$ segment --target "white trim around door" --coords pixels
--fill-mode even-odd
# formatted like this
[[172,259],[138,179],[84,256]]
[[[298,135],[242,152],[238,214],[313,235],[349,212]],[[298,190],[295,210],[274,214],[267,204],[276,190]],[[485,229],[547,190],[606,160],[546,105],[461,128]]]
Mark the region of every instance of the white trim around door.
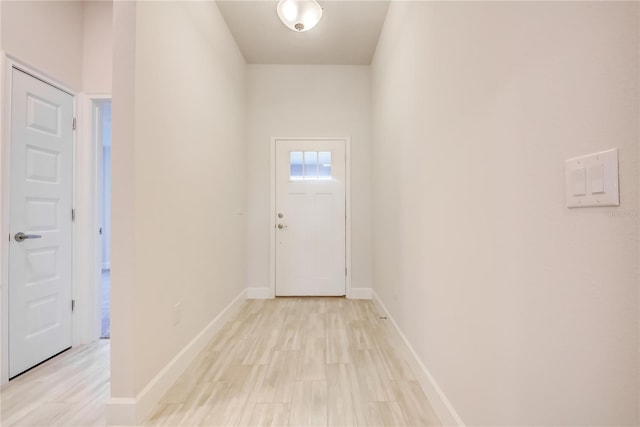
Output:
[[74,271],[78,285],[75,292],[77,298],[76,325],[74,335],[76,343],[88,343],[101,337],[100,304],[101,266],[100,256],[101,252],[99,231],[100,225],[100,179],[102,159],[102,142],[98,134],[99,108],[101,103],[111,100],[111,94],[81,94],[79,98],[80,108],[80,115],[78,119],[82,144],[78,144],[76,151],[76,180],[75,193],[77,214],[75,227],[77,231],[74,243],[77,248]]
[[345,200],[345,211],[346,215],[345,228],[345,261],[346,271],[345,284],[346,298],[358,297],[357,295],[353,295],[351,285],[351,177],[351,137],[346,137],[271,137],[270,144],[270,216],[269,220],[270,232],[270,278],[269,297],[274,298],[276,294],[276,203],[276,145],[278,141],[344,141],[345,145],[346,165]]

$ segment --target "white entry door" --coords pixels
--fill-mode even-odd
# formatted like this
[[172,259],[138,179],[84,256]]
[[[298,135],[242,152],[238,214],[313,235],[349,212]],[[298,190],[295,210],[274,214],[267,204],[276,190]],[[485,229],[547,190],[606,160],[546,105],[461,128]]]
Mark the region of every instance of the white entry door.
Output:
[[9,274],[9,376],[13,377],[70,347],[72,343],[72,292],[71,288],[72,266],[72,145],[73,96],[17,69],[12,69],[11,111],[10,218]]
[[345,213],[346,163],[345,140],[309,141],[276,140],[276,210],[275,214],[276,252],[276,296],[345,296]]

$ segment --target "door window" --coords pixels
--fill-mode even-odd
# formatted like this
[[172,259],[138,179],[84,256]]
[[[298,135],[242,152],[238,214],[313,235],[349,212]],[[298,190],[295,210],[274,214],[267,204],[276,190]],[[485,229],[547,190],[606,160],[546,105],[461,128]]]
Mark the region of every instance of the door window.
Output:
[[331,180],[332,176],[332,157],[330,151],[292,151],[290,154],[290,181],[320,181]]

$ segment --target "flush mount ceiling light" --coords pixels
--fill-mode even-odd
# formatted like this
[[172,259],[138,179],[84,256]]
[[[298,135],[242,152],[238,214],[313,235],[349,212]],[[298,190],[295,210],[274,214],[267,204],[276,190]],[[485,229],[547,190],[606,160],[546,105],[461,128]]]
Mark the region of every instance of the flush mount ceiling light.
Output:
[[282,22],[289,28],[297,32],[303,32],[312,29],[320,20],[322,16],[322,9],[316,0],[281,0],[277,6],[277,13]]

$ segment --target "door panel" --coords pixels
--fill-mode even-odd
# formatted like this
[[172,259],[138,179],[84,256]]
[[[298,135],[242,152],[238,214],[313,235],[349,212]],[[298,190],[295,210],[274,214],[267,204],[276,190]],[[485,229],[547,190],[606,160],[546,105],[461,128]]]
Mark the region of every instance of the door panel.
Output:
[[[10,218],[9,279],[9,375],[13,377],[71,346],[72,338],[71,318],[72,184],[72,138],[73,100],[72,96],[17,69],[12,69],[11,113]],[[20,242],[15,236],[19,231],[31,237]]]
[[276,296],[345,296],[345,209],[346,161],[344,141],[276,141]]

